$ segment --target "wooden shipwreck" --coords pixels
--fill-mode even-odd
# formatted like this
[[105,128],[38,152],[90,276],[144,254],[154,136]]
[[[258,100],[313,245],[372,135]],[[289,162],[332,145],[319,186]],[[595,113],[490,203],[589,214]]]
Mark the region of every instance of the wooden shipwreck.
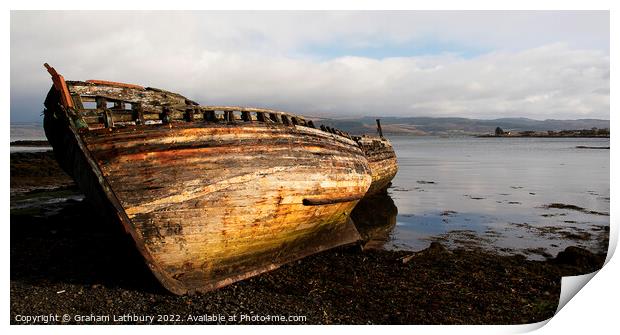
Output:
[[398,169],[397,159],[392,144],[388,139],[384,138],[380,129],[379,120],[377,120],[380,137],[368,136],[354,137],[354,140],[358,143],[368,161],[369,167],[371,171],[372,181],[370,188],[367,192],[366,197],[385,192],[393,179],[397,173]]
[[[377,119],[377,132],[379,136],[374,136],[364,135],[351,137],[358,145],[362,150],[368,162],[371,173],[372,179],[371,185],[368,190],[364,198],[374,202],[374,196],[386,193],[388,188],[391,184],[391,182],[398,172],[398,164],[395,152],[392,144],[388,139],[384,137],[379,119]],[[330,127],[320,126],[322,130],[330,131]]]
[[45,101],[44,124],[46,135],[60,164],[74,179],[86,195],[100,210],[113,216],[132,237],[148,266],[165,288],[176,294],[208,291],[274,269],[287,262],[327,249],[357,241],[360,237],[349,217],[352,210],[376,180],[384,184],[384,178],[377,178],[364,152],[375,148],[374,144],[366,148],[346,133],[327,127],[316,128],[313,122],[300,116],[268,109],[221,106],[202,106],[178,94],[158,89],[105,81],[67,81],[46,63],[54,83]]

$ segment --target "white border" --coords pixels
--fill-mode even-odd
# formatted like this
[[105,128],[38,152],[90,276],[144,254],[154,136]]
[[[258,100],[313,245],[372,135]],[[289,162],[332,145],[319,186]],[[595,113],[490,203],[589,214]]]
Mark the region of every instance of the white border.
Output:
[[[615,22],[617,6],[614,1],[548,1],[524,0],[510,3],[487,0],[471,0],[466,2],[455,0],[437,0],[429,2],[349,0],[335,2],[327,0],[304,1],[264,0],[259,2],[248,0],[237,0],[200,3],[184,0],[169,2],[157,0],[142,4],[116,0],[102,2],[73,1],[8,1],[8,7],[2,13],[3,35],[3,73],[1,101],[4,107],[2,127],[5,145],[1,146],[5,158],[9,153],[9,124],[10,54],[10,9],[218,9],[364,9],[368,10],[385,9],[526,9],[548,10],[565,9],[577,10],[594,9],[611,10],[611,36],[618,36],[618,26]],[[403,333],[422,332],[432,334],[451,334],[456,332],[467,334],[496,334],[525,332],[539,328],[548,322],[542,322],[534,325],[512,326],[393,326],[367,327],[363,326],[331,327],[306,326],[300,327],[208,326],[209,328],[190,326],[179,327],[155,326],[139,329],[134,326],[115,326],[95,327],[87,326],[67,327],[9,326],[9,253],[10,235],[8,231],[9,212],[7,204],[10,172],[6,163],[2,167],[4,176],[1,180],[4,199],[3,215],[5,223],[2,238],[3,246],[2,263],[4,284],[2,292],[3,303],[2,320],[6,332],[19,334],[49,332],[54,330],[58,333],[81,334],[86,330],[90,333],[128,332],[145,331],[156,333],[166,333],[174,329],[190,333],[215,332],[225,334],[245,332],[255,332],[311,334],[318,332],[378,332]],[[618,286],[619,270],[618,260],[611,258],[606,266],[556,316],[549,320],[548,325],[539,329],[537,333],[579,333],[617,329]],[[610,257],[617,243],[618,223],[615,217],[617,206],[611,201]],[[617,83],[617,72],[612,64],[611,83],[611,110],[614,111],[615,92],[613,83]],[[617,154],[611,150],[611,181],[616,181],[614,170],[618,165]],[[616,59],[617,47],[612,37],[611,46],[611,59]],[[611,182],[611,199],[616,199],[616,184]],[[617,129],[617,120],[611,113],[611,128]],[[613,136],[611,147],[617,148],[618,142]]]

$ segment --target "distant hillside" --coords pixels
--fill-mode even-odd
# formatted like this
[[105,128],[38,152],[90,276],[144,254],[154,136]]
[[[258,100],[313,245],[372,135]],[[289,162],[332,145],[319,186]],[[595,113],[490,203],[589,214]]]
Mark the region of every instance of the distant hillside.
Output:
[[[444,118],[424,117],[381,117],[381,123],[384,134],[435,135],[470,135],[493,134],[496,127],[500,127],[505,131],[546,131],[575,130],[597,128],[610,128],[610,120],[589,119],[567,120],[546,120],[542,121],[525,118],[504,118],[489,120],[448,117]],[[376,134],[376,117],[362,117],[360,118],[338,119],[314,119],[316,124],[324,124],[354,134]],[[36,140],[45,139],[42,123],[11,123],[11,141],[18,140]]]
[[[589,119],[567,120],[536,120],[525,118],[504,118],[489,120],[448,117],[444,118],[424,117],[381,117],[382,130],[386,134],[434,135],[476,135],[493,133],[496,127],[500,127],[506,131],[542,131],[551,130],[555,131],[566,130],[600,128],[610,128],[610,120]],[[363,117],[351,119],[325,119],[317,120],[317,123],[323,124],[343,130],[353,134],[376,134],[376,117]]]

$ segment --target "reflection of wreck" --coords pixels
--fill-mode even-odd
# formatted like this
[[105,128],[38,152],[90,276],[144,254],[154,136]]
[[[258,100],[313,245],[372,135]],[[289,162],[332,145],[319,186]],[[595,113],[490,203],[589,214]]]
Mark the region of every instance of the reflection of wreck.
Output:
[[396,220],[398,212],[397,208],[392,198],[386,193],[371,195],[366,197],[360,201],[351,214],[353,220],[357,229],[361,236],[363,249],[381,249],[390,239],[390,235],[396,225]]
[[134,85],[102,81],[66,81],[46,64],[54,82],[45,102],[44,124],[47,137],[61,166],[73,177],[87,197],[107,213],[111,213],[132,237],[151,270],[167,289],[177,294],[211,290],[278,267],[282,264],[329,248],[357,241],[359,236],[348,215],[376,180],[384,183],[384,178],[376,178],[359,144],[347,134],[331,128],[316,129],[313,122],[296,115],[265,109],[200,105],[176,93]]

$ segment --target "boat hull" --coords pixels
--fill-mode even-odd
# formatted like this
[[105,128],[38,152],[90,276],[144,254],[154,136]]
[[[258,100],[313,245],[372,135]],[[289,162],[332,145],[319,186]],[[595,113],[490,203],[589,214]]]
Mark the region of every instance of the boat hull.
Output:
[[75,180],[90,200],[122,224],[134,240],[149,267],[164,286],[173,293],[180,294],[209,291],[269,270],[296,259],[337,246],[357,241],[360,237],[350,220],[349,214],[371,185],[370,167],[360,148],[350,139],[304,126],[248,122],[244,124],[193,122],[97,129],[79,129],[58,105],[52,89],[46,103],[45,128],[48,138],[61,165]]
[[368,161],[372,177],[372,183],[366,195],[368,197],[381,193],[385,193],[391,182],[398,172],[398,168],[397,159],[391,142],[387,138],[368,136],[363,136],[356,139],[356,141],[363,151]]

